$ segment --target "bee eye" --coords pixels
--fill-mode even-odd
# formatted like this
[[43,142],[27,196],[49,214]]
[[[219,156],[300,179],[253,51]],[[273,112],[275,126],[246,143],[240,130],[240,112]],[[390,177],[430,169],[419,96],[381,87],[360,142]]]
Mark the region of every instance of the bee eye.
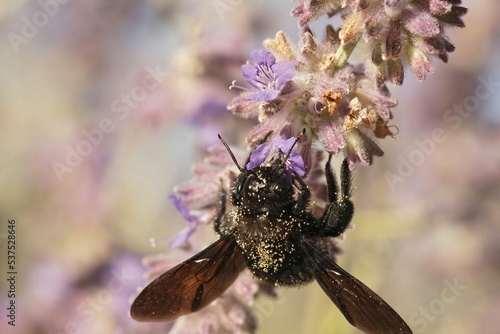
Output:
[[282,185],[278,185],[280,184],[276,185],[275,184],[274,191],[276,193],[283,193],[288,189]]
[[256,179],[257,178],[253,175],[249,175],[244,182],[240,183],[238,189],[238,193],[242,193],[243,191],[248,192],[252,186]]
[[291,185],[290,181],[286,175],[284,175],[280,177],[280,178],[274,186],[273,188],[274,192],[281,193],[285,192],[290,190],[291,186]]

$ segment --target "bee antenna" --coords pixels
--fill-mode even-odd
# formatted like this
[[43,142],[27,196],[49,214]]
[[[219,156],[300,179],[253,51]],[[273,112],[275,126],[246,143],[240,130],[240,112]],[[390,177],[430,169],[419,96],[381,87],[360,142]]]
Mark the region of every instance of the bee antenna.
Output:
[[295,141],[290,148],[287,153],[284,160],[285,164],[288,159],[292,151],[292,150],[300,139],[303,137],[306,131],[306,130],[304,127],[303,129],[299,135],[297,137]]
[[240,172],[244,172],[246,170],[241,167],[240,166],[237,161],[234,155],[228,145],[225,141],[221,136],[219,133],[218,136],[219,139],[225,147],[232,159],[235,165],[236,165]]

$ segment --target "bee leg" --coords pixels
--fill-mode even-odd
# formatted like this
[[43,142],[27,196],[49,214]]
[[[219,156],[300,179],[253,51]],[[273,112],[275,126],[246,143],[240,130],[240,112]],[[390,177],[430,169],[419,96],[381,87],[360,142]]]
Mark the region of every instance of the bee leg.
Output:
[[295,184],[298,190],[298,194],[299,194],[295,205],[293,210],[295,214],[296,214],[300,215],[302,213],[303,209],[307,207],[309,203],[311,197],[311,193],[308,186],[305,183],[300,177],[294,177]]
[[222,185],[222,179],[221,181],[221,189],[219,193],[219,200],[217,210],[217,214],[214,223],[214,229],[216,233],[220,236],[222,236],[222,229],[223,217],[225,213],[226,209],[226,192]]
[[327,162],[325,166],[325,174],[327,182],[327,188],[328,202],[331,203],[337,203],[338,201],[338,185],[333,171],[331,165],[331,161],[332,155],[330,152]]
[[351,177],[347,159],[343,161],[341,169],[341,193],[339,197],[339,188],[334,174],[330,165],[331,157],[330,153],[325,169],[325,173],[327,181],[328,199],[329,201],[321,219],[322,228],[320,234],[324,236],[336,237],[342,234],[348,226],[352,218],[354,211],[354,207],[352,201],[350,200],[351,192]]

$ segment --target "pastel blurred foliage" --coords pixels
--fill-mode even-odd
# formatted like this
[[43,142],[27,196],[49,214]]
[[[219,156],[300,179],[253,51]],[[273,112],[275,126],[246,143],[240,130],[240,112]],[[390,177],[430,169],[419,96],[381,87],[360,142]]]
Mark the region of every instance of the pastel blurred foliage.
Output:
[[[4,315],[8,301],[6,279],[0,280],[0,333],[165,333],[169,325],[136,323],[128,317],[129,302],[138,287],[147,283],[140,261],[143,256],[169,251],[167,242],[186,226],[167,198],[174,186],[193,177],[189,166],[203,159],[207,145],[217,144],[217,132],[233,145],[241,144],[253,122],[238,120],[223,109],[235,94],[227,89],[233,79],[243,80],[239,69],[252,49],[261,48],[261,41],[283,29],[292,39],[298,37],[297,21],[288,14],[295,3],[284,1],[220,2],[234,5],[222,15],[215,8],[216,1],[92,1],[63,3],[26,43],[13,47],[9,33],[21,34],[24,17],[30,19],[43,9],[37,1],[10,1],[0,4],[1,45],[0,50],[0,171],[1,269],[4,276],[7,219],[17,220],[17,327],[8,326]],[[399,129],[399,140],[386,140],[381,145],[386,154],[369,167],[355,169],[355,227],[341,244],[344,251],[338,262],[389,302],[417,333],[498,334],[500,298],[500,111],[500,87],[472,113],[453,124],[442,119],[448,110],[473,95],[481,77],[500,81],[499,2],[495,0],[471,1],[463,1],[469,12],[465,18],[466,28],[448,31],[456,47],[447,65],[436,62],[436,73],[419,84],[409,72],[404,86],[390,89],[399,101],[394,120]],[[298,290],[284,290],[280,300],[262,304],[260,333],[356,333],[315,283]],[[446,137],[404,181],[389,186],[385,172],[397,173],[403,159],[419,148],[414,142],[429,139],[436,128],[443,129]],[[110,119],[112,128],[69,173],[57,175],[52,163],[65,163],[69,147],[75,149],[86,139],[84,132],[98,128],[104,119]],[[128,95],[156,68],[167,73],[163,82],[132,106],[115,113],[113,105],[125,106],[122,93]],[[447,282],[457,281],[466,287],[451,303],[439,303]],[[192,236],[203,247],[217,238],[209,225]],[[209,104],[216,110],[206,120],[197,113]],[[432,320],[422,321],[421,308],[430,308]],[[167,237],[152,249],[149,239]]]

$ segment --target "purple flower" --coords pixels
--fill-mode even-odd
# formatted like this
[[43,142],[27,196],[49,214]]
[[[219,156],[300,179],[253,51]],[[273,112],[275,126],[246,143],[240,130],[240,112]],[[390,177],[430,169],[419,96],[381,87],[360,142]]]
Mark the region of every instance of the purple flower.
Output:
[[[219,200],[220,191],[221,187],[228,189],[231,185],[231,175],[239,171],[224,147],[220,145],[208,148],[209,153],[204,162],[194,166],[193,170],[196,175],[193,180],[177,185],[174,189],[174,193],[169,196],[169,199],[180,214],[187,221],[188,225],[176,235],[175,239],[171,242],[170,247],[175,248],[190,249],[191,247],[189,240],[191,236],[200,225],[212,224],[215,219]],[[233,152],[239,161],[243,160],[247,154],[245,150],[239,150],[235,148]]]
[[253,50],[250,55],[251,63],[241,66],[242,73],[246,81],[258,90],[258,92],[247,97],[246,100],[269,101],[275,99],[279,94],[283,88],[293,77],[295,73],[295,69],[293,63],[287,61],[277,62],[272,53],[266,50]]
[[[278,149],[285,154],[289,151],[291,146],[296,142],[296,138],[290,138],[288,139],[277,139],[270,142],[267,142],[260,145],[252,152],[250,159],[246,166],[246,169],[250,170],[262,164],[265,160],[274,155],[275,150],[273,149]],[[289,172],[294,172],[298,175],[302,177],[305,175],[305,167],[303,159],[301,155],[297,151],[295,146],[291,152],[285,164],[285,170]]]
[[184,219],[188,220],[188,226],[180,232],[172,242],[171,241],[170,247],[174,248],[181,247],[189,246],[189,242],[188,240],[191,235],[195,230],[198,224],[196,217],[191,214],[187,206],[181,199],[181,198],[173,194],[169,195],[169,199]]

